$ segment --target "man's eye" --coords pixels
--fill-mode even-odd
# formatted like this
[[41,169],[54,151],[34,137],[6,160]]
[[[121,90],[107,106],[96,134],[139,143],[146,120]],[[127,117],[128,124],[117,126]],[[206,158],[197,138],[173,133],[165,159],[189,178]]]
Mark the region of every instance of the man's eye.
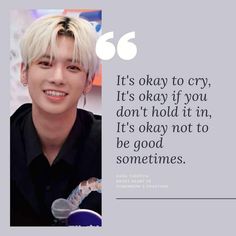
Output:
[[39,64],[42,68],[50,68],[51,67],[51,63],[47,61],[39,61],[38,65]]
[[77,72],[81,70],[80,69],[78,66],[74,66],[73,65],[66,67],[69,68],[67,69],[73,72]]

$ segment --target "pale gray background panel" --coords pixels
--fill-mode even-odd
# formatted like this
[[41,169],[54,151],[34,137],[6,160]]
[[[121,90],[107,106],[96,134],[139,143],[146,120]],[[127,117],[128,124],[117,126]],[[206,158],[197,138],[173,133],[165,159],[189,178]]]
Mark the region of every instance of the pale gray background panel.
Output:
[[[235,91],[236,84],[235,75],[236,35],[235,28],[236,16],[235,11],[236,5],[235,1],[212,1],[208,0],[190,1],[116,1],[60,1],[52,2],[41,0],[34,3],[27,1],[6,1],[7,7],[1,7],[2,38],[1,36],[1,132],[2,151],[1,176],[2,197],[1,230],[4,235],[39,235],[52,233],[59,235],[157,235],[235,235],[235,220],[236,200],[212,200],[117,200],[118,197],[161,197],[204,198],[236,198],[235,181],[236,177],[235,166],[235,134],[236,130]],[[10,99],[9,84],[9,10],[23,8],[83,8],[102,9],[103,15],[103,33],[114,31],[115,36],[114,43],[124,34],[131,31],[137,32],[135,42],[138,48],[138,53],[135,59],[128,61],[122,61],[117,55],[110,61],[103,62],[102,108],[101,112],[103,116],[103,228],[9,228],[9,221],[9,103]],[[212,85],[209,95],[208,106],[214,118],[208,123],[212,130],[205,136],[184,136],[175,137],[171,135],[166,138],[169,153],[180,153],[186,158],[186,164],[181,166],[117,166],[116,161],[116,155],[121,151],[116,149],[116,119],[115,112],[117,108],[116,95],[116,74],[132,75],[137,77],[148,73],[153,75],[172,76],[206,76],[210,78]],[[168,185],[168,188],[147,191],[117,188],[116,183],[119,174],[137,174],[148,175],[151,180],[157,184]]]

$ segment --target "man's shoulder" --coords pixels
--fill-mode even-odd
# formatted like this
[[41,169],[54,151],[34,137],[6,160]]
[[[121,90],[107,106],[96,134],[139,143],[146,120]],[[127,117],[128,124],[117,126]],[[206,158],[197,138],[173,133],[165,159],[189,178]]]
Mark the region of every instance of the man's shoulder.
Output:
[[31,113],[32,109],[32,104],[28,103],[22,105],[11,115],[10,120],[11,126],[18,125],[16,124],[21,124],[25,117],[30,113]]
[[85,133],[86,133],[86,137],[85,146],[87,145],[90,147],[86,149],[89,150],[91,150],[95,148],[96,146],[100,146],[101,144],[101,122],[102,118],[101,115],[97,115],[92,113],[92,112],[81,109],[78,109],[78,113],[81,124],[83,124],[83,128]]
[[94,120],[97,121],[101,121],[102,117],[101,115],[95,114],[89,111],[82,109],[77,109],[78,115],[81,116],[89,117]]
[[79,113],[77,113],[82,124],[88,125],[88,126],[92,128],[91,129],[95,130],[94,129],[98,131],[101,131],[101,126],[102,116],[97,114],[92,113],[92,112],[81,109],[78,109],[77,112]]

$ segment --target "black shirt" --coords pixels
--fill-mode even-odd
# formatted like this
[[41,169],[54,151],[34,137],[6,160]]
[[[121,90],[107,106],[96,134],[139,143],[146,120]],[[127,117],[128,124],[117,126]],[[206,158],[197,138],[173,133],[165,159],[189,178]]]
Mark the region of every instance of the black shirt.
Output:
[[[49,164],[42,151],[41,144],[32,120],[32,109],[31,104],[24,104],[11,116],[11,226],[34,226],[45,226],[54,225],[54,220],[51,211],[51,206],[53,201],[58,198],[67,198],[75,187],[82,181],[92,177],[101,178],[101,117],[80,109],[77,110],[77,118],[65,142],[51,166]],[[93,191],[82,203],[79,207],[93,210],[101,214],[101,194]]]

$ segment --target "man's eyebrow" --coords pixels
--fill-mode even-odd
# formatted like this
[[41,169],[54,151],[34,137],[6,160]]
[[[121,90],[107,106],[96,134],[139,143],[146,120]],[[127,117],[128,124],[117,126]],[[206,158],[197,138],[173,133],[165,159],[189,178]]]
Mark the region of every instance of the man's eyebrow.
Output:
[[[53,56],[51,57],[50,55],[46,54],[42,56],[41,55],[40,59],[47,59],[52,60],[50,59],[54,60],[56,58]],[[71,63],[80,64],[78,61],[74,61],[73,58],[67,58],[66,61]]]
[[[51,59],[51,56],[47,54],[44,55],[39,58],[42,59],[44,58],[47,59]],[[52,59],[54,59],[53,56]]]
[[74,58],[69,58],[65,60],[68,62],[75,63],[76,64],[80,64],[79,61],[76,61],[72,59]]
[[71,62],[73,62],[72,58],[67,58],[66,61]]

